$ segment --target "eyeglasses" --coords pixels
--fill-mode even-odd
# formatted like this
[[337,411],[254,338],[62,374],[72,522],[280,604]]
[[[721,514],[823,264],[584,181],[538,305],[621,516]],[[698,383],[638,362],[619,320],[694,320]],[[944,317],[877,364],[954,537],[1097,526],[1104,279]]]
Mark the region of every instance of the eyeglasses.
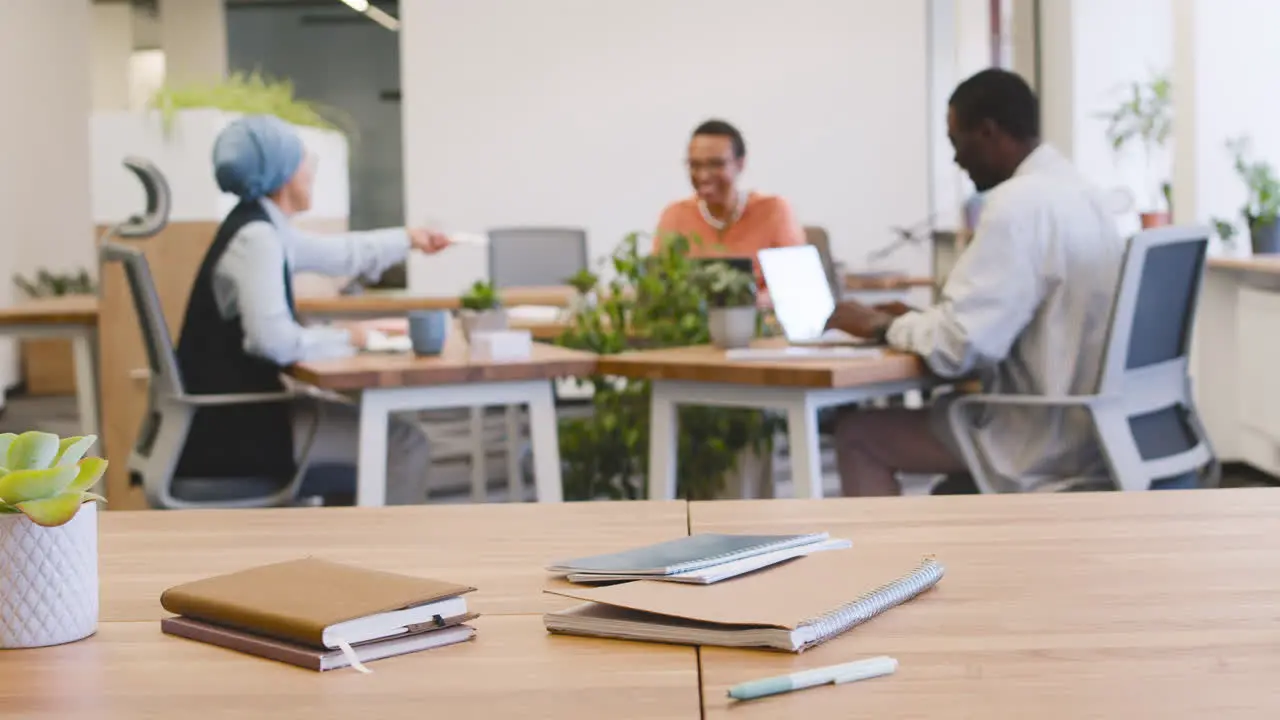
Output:
[[725,169],[729,165],[730,161],[724,158],[713,158],[709,159],[687,159],[685,162],[687,168],[692,172],[703,170],[716,171],[720,171]]

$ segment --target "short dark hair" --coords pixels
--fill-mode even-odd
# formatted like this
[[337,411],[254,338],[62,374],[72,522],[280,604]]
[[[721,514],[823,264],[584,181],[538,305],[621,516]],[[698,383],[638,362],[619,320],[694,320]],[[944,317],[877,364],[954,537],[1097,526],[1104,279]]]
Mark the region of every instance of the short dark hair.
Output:
[[1015,73],[1006,70],[993,68],[981,71],[962,82],[951,95],[949,103],[955,114],[957,122],[964,128],[971,128],[984,120],[990,120],[1016,140],[1025,141],[1038,140],[1040,135],[1039,102],[1034,92],[1024,79]]
[[745,141],[739,130],[731,124],[725,121],[717,119],[711,119],[700,124],[693,132],[693,136],[705,135],[709,136],[726,137],[730,139],[734,158],[740,160],[744,158],[746,153]]

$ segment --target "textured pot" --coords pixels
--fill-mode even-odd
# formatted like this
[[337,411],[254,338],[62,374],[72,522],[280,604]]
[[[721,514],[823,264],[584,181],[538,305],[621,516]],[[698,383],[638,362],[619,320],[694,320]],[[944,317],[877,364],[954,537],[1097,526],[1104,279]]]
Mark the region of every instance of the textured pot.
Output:
[[72,520],[58,527],[40,527],[23,515],[0,515],[0,648],[33,648],[68,643],[88,637],[96,631],[99,611],[97,503],[83,504]]
[[1141,226],[1144,229],[1149,229],[1163,227],[1167,226],[1171,224],[1171,218],[1169,212],[1145,212],[1140,214]]
[[464,336],[469,343],[474,332],[498,331],[508,329],[508,318],[505,310],[500,308],[481,311],[462,310],[459,316]]
[[754,338],[756,329],[757,308],[752,306],[708,309],[708,329],[712,343],[721,349],[746,348]]

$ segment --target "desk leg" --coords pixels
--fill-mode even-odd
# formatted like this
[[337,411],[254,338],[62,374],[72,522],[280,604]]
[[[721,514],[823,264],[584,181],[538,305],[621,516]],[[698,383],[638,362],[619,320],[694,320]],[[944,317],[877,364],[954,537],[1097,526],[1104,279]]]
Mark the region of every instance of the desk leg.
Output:
[[817,409],[804,394],[787,405],[788,437],[795,498],[812,499],[823,498],[823,482],[819,441]]
[[391,396],[387,391],[369,390],[361,394],[359,402],[359,445],[358,450],[356,502],[357,506],[385,506],[387,480],[386,473],[388,449],[387,444],[390,408],[387,401]]
[[523,497],[523,488],[520,461],[520,451],[522,436],[521,419],[521,407],[517,405],[507,405],[505,409],[506,441],[506,446],[509,502],[521,502]]
[[554,403],[552,383],[548,381],[540,384],[531,394],[529,401],[530,432],[533,454],[536,496],[537,502],[563,502],[562,471],[558,440],[558,420]]
[[662,382],[656,381],[652,383],[651,402],[648,496],[652,500],[668,500],[676,498],[677,485],[678,429],[677,405]]
[[74,363],[78,412],[83,435],[98,435],[99,416],[98,411],[98,397],[94,341],[96,340],[94,331],[86,331],[77,334],[71,339]]
[[487,501],[487,464],[484,427],[485,407],[473,406],[469,408],[470,414],[470,426],[471,460],[470,464],[471,484],[471,499],[473,503],[483,503]]

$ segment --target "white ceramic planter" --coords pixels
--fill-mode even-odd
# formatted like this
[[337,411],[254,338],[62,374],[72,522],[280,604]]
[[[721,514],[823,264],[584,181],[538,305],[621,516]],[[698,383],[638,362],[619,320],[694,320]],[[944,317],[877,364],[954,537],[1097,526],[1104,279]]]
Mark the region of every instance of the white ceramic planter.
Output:
[[728,349],[747,347],[754,338],[756,329],[757,309],[754,305],[728,308],[708,308],[708,329],[712,343],[719,348]]
[[498,308],[484,311],[462,310],[459,315],[464,336],[469,343],[473,333],[478,332],[507,330],[509,326],[506,309]]
[[90,502],[83,505],[72,520],[58,527],[40,527],[23,515],[0,515],[0,649],[31,648],[69,643],[92,635],[96,630],[99,611],[97,504]]

